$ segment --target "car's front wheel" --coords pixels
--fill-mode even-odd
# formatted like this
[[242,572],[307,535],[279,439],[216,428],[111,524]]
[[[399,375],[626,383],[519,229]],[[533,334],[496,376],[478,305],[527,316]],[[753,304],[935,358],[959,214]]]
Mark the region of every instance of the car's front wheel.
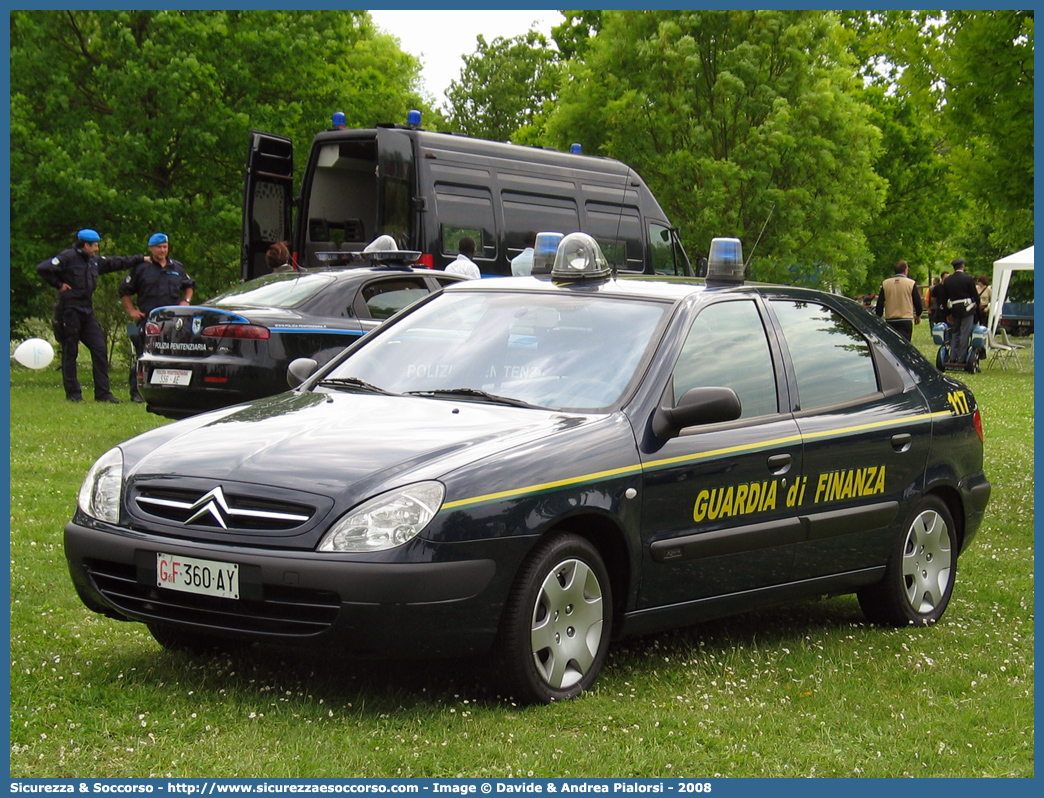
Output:
[[934,624],[943,614],[951,597],[955,580],[957,563],[956,529],[950,511],[942,500],[934,496],[926,496],[920,500],[911,512],[889,560],[883,581],[858,592],[859,605],[869,620],[886,625],[897,626]]
[[573,698],[592,686],[605,660],[612,627],[612,599],[608,574],[601,557],[593,545],[578,535],[566,533],[555,536],[540,544],[522,567],[505,609],[498,644],[498,658],[509,689],[518,699],[527,703],[546,703]]

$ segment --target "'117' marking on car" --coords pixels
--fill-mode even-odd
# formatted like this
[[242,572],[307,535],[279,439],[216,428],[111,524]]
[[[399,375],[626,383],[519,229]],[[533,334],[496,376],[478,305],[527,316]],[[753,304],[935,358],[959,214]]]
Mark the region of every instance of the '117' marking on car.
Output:
[[948,393],[948,400],[952,408],[955,415],[967,414],[971,412],[965,391],[953,391]]

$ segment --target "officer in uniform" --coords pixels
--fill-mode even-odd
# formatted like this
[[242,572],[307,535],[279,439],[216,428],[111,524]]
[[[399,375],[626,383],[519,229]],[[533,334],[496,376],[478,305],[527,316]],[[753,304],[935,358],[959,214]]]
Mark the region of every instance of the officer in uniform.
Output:
[[[129,377],[130,395],[133,402],[140,403],[144,401],[138,389],[137,378],[137,361],[142,356],[144,345],[144,328],[149,314],[156,308],[176,304],[189,305],[193,296],[195,284],[179,261],[169,258],[169,241],[167,235],[156,232],[149,238],[148,243],[151,254],[150,261],[138,265],[124,280],[119,289],[122,302],[128,314],[138,325],[137,335],[133,337],[135,349],[135,361],[131,363]],[[131,298],[137,295],[137,308]]]
[[57,290],[56,329],[59,335],[63,381],[67,399],[74,402],[84,402],[77,374],[78,343],[82,342],[91,353],[95,400],[103,402],[120,403],[110,390],[105,336],[93,312],[92,298],[100,275],[133,267],[145,260],[142,255],[107,257],[99,256],[100,235],[92,229],[83,229],[78,232],[74,247],[38,264],[37,271],[46,282]]
[[951,317],[951,324],[949,346],[949,362],[964,364],[967,358],[969,342],[974,324],[978,303],[978,295],[975,279],[965,272],[965,262],[963,258],[958,258],[952,261],[954,272],[943,283],[947,309]]

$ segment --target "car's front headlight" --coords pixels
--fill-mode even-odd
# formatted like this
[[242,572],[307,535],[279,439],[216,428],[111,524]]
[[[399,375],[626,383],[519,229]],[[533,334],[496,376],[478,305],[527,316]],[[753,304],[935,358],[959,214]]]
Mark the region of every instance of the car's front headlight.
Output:
[[339,519],[320,542],[317,550],[327,552],[351,552],[355,553],[381,551],[402,545],[419,534],[440,509],[445,493],[442,483],[431,481],[414,484],[380,495],[363,503]]
[[78,503],[80,510],[92,518],[115,524],[119,522],[123,471],[123,452],[117,447],[110,450],[97,460],[89,471],[81,486],[78,496]]

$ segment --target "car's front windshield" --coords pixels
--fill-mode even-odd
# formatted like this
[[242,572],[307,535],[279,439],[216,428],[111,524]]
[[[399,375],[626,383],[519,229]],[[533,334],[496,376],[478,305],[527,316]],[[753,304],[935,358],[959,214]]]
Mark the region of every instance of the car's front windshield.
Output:
[[277,274],[267,275],[234,287],[208,301],[208,305],[220,307],[264,307],[287,308],[293,307],[318,292],[334,279],[333,275],[321,273],[297,274]]
[[517,403],[556,409],[591,409],[608,407],[618,402],[631,381],[669,306],[658,302],[592,294],[481,292],[444,293],[377,335],[326,376],[330,382],[356,380],[390,393],[443,396],[480,401],[496,401],[497,397]]

